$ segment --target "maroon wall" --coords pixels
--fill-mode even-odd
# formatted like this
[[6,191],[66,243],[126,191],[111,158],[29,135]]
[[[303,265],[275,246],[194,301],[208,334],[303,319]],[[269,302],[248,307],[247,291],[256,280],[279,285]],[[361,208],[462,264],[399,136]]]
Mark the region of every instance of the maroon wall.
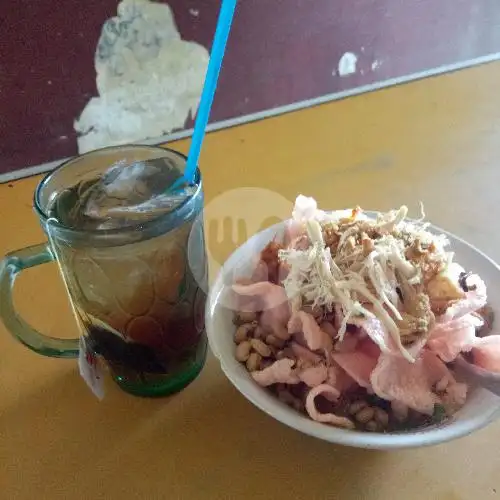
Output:
[[[389,0],[241,0],[238,8],[211,120],[216,121],[248,114],[445,65],[463,62],[500,51],[500,5],[497,0],[423,0],[417,1]],[[35,165],[73,155],[77,152],[73,123],[90,97],[96,95],[93,61],[95,49],[103,22],[116,13],[117,0],[67,0],[60,2],[49,0],[0,0],[0,158],[0,173]],[[220,0],[169,0],[183,38],[197,41],[209,48],[217,17]],[[342,54],[349,51],[359,55],[358,73],[345,77],[332,75]],[[372,62],[381,61],[380,66],[372,71]],[[200,13],[194,17],[190,9]]]

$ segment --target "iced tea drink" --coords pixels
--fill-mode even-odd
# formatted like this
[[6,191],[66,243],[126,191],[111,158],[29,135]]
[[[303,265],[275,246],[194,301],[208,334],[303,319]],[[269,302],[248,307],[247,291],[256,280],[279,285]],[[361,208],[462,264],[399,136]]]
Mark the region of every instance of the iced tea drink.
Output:
[[[160,148],[143,146],[111,147],[93,152],[70,161],[46,177],[36,191],[35,208],[49,239],[48,245],[38,253],[57,259],[77,317],[87,340],[86,344],[106,362],[115,380],[124,390],[138,395],[159,396],[180,390],[192,381],[202,369],[206,355],[207,343],[204,327],[204,311],[207,274],[202,217],[203,193],[199,171],[195,184],[168,191],[181,176],[186,160],[180,153]],[[46,338],[27,325],[20,329],[6,324],[25,344],[43,354],[68,357],[76,352],[74,341]]]

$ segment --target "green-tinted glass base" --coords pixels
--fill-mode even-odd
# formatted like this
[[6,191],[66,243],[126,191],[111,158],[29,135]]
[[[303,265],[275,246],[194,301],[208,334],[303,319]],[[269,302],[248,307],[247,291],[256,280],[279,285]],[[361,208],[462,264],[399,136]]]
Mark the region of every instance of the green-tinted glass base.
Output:
[[186,366],[184,370],[180,370],[173,374],[157,375],[159,374],[145,374],[140,378],[134,377],[134,378],[121,374],[119,375],[111,369],[111,374],[114,381],[126,392],[136,396],[145,397],[164,397],[179,392],[195,380],[202,370],[206,360],[207,352],[207,343],[205,337],[205,342],[202,342],[197,351],[196,359],[192,361]]

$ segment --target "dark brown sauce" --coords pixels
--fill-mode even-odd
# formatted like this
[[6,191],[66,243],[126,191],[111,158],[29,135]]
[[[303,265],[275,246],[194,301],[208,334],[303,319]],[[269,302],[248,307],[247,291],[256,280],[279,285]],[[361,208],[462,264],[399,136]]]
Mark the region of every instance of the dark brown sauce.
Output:
[[[372,394],[368,394],[365,389],[360,388],[343,394],[335,404],[321,395],[315,398],[315,404],[320,413],[334,413],[337,415],[347,417],[353,420],[357,430],[368,432],[365,428],[353,419],[349,412],[350,405],[356,401],[362,400],[367,402],[370,407],[377,407],[387,412],[389,419],[388,425],[385,429],[377,431],[380,433],[399,433],[410,432],[441,424],[447,420],[444,410],[440,405],[436,405],[435,410],[433,415],[424,415],[410,409],[407,418],[403,421],[397,420],[394,416],[390,402]],[[308,390],[305,384],[302,383],[288,387],[292,395],[304,401]],[[273,386],[271,390],[273,394],[277,394],[277,386]],[[302,413],[307,415],[305,409]]]

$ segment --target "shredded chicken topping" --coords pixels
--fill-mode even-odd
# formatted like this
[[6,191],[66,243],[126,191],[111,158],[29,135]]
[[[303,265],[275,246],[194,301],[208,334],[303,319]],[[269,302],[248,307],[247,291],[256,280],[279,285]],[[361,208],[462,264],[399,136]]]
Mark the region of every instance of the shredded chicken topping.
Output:
[[331,312],[335,305],[340,306],[343,320],[338,333],[339,339],[344,337],[348,323],[375,317],[380,321],[403,356],[412,363],[414,359],[408,350],[408,346],[427,335],[435,323],[435,316],[463,297],[464,293],[458,285],[458,277],[463,269],[453,262],[453,254],[445,251],[448,241],[444,236],[431,234],[422,219],[412,222],[406,220],[408,210],[405,206],[382,215],[375,219],[368,219],[360,208],[355,208],[349,216],[335,220],[323,212],[318,211],[314,199],[299,196],[293,216],[296,224],[303,224],[303,236],[297,239],[301,244],[279,250],[278,255],[289,271],[283,283],[287,296],[297,310],[305,304]]

